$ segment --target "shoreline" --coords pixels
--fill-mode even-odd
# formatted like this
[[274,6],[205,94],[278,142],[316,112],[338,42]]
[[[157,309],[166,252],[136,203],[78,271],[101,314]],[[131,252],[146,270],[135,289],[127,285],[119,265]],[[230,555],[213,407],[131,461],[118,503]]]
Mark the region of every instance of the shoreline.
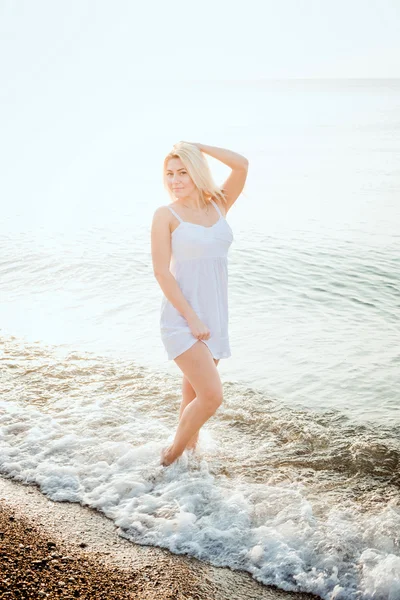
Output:
[[[41,493],[38,485],[28,485],[0,476],[0,505],[1,577],[5,589],[0,598],[89,598],[98,600],[112,598],[116,600],[126,598],[149,600],[309,600],[318,598],[312,594],[288,592],[259,583],[244,571],[234,571],[227,567],[215,567],[190,556],[173,554],[167,549],[136,544],[118,535],[116,525],[106,516],[92,508],[69,502],[54,502]],[[17,585],[24,595],[14,596]]]

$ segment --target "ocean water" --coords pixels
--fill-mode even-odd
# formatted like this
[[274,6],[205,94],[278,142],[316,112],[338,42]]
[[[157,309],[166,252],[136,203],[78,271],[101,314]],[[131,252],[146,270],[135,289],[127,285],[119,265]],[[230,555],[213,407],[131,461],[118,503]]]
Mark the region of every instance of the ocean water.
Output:
[[[2,215],[0,230],[0,474],[39,487],[52,500],[78,502],[98,509],[114,520],[121,535],[138,543],[160,546],[222,566],[247,570],[256,580],[288,590],[312,592],[326,600],[400,600],[400,324],[400,145],[400,81],[231,82],[183,86],[169,95],[161,84],[144,86],[123,101],[120,112],[94,135],[95,116],[79,122],[80,145],[77,151],[73,123],[49,117],[40,133],[30,127],[30,112],[9,125],[9,134],[26,136],[18,166],[27,176],[18,179],[12,145],[2,184]],[[159,466],[160,449],[173,439],[180,403],[181,373],[172,360],[168,362],[158,333],[162,293],[152,273],[150,246],[151,216],[158,205],[170,203],[161,182],[162,157],[179,138],[231,148],[250,158],[247,186],[227,216],[235,237],[229,255],[229,294],[231,357],[218,363],[224,390],[224,404],[200,432],[200,454],[187,453],[168,469]],[[210,158],[216,181],[221,183],[230,170]],[[148,136],[149,128],[159,132],[156,142]],[[161,112],[156,101],[166,98]]]

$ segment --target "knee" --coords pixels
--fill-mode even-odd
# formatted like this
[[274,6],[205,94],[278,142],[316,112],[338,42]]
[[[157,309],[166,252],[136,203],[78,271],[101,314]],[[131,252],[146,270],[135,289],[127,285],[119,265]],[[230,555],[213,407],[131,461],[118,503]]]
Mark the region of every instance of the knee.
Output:
[[221,389],[210,389],[206,391],[203,397],[203,403],[206,409],[210,414],[214,414],[217,410],[223,403],[223,394]]

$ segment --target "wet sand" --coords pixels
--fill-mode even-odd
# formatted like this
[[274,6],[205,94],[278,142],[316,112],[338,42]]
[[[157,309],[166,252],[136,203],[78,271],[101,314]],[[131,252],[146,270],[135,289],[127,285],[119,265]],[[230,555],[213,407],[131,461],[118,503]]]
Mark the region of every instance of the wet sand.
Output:
[[310,600],[317,597],[307,594],[286,592],[257,582],[248,573],[210,565],[186,555],[175,555],[165,549],[135,544],[119,536],[113,522],[101,513],[76,503],[50,501],[34,484],[28,486],[0,476],[0,598],[61,598],[65,599],[82,598],[97,600],[107,599],[184,600]]

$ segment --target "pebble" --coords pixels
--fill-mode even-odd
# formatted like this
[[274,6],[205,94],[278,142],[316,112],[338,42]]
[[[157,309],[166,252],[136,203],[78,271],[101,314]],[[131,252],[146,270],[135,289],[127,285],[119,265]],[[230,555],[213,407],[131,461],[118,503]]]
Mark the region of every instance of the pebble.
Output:
[[[179,568],[159,571],[155,564],[147,565],[139,570],[124,569],[99,562],[91,555],[79,549],[74,555],[72,546],[62,545],[47,538],[38,526],[32,527],[27,519],[9,514],[10,509],[2,506],[0,510],[1,564],[1,598],[23,598],[27,600],[37,600],[43,598],[69,600],[131,600],[135,598],[142,598],[148,600],[186,600],[197,585],[199,580],[191,581],[189,575],[184,580],[180,575]],[[210,600],[215,594],[208,594],[198,599]],[[78,545],[83,549],[88,546],[84,541]]]

